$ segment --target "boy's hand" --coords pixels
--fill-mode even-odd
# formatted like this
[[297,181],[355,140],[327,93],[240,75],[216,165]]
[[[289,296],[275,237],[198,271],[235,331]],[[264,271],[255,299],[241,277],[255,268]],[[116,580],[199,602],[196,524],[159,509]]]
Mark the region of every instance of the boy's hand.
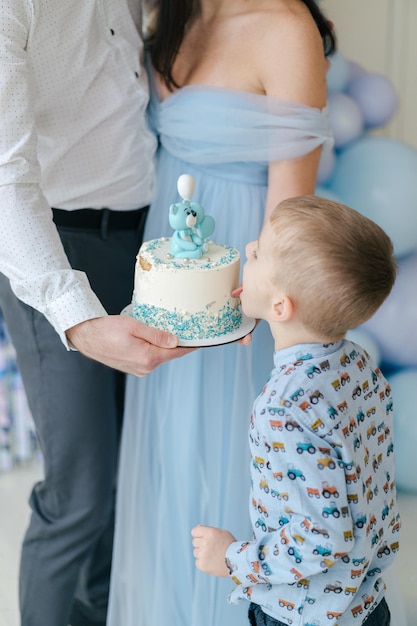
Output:
[[229,577],[229,572],[225,562],[225,558],[226,552],[230,544],[236,540],[234,536],[228,531],[212,527],[197,525],[191,532],[193,539],[192,543],[194,547],[194,556],[196,560],[196,567],[205,573],[221,577]]

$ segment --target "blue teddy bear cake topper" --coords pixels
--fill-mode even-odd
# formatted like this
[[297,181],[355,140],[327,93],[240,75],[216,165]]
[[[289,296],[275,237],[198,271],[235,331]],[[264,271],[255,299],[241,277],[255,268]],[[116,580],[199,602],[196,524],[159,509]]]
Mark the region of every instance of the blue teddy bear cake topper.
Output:
[[195,187],[195,180],[190,174],[183,174],[178,179],[177,184],[177,188],[182,201],[171,205],[169,208],[169,221],[170,225],[174,230],[171,240],[170,249],[171,254],[176,258],[189,259],[200,259],[207,250],[207,239],[214,232],[215,222],[211,216],[205,215],[204,209],[200,204],[191,201]]

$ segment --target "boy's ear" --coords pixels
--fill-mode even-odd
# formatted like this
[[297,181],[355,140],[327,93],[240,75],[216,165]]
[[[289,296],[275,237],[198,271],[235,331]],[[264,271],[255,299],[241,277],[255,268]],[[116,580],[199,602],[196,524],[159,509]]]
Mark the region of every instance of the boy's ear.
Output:
[[284,322],[288,321],[293,317],[294,311],[294,304],[292,300],[289,296],[285,295],[277,301],[273,303],[272,308],[272,312],[271,316],[273,322]]

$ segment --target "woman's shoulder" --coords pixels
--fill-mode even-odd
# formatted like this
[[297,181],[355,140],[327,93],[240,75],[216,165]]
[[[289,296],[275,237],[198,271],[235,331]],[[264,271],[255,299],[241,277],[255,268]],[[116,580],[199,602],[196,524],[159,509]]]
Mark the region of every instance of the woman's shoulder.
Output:
[[303,102],[312,106],[321,108],[325,105],[326,89],[326,74],[328,63],[325,57],[321,35],[306,5],[299,0],[279,1],[264,0],[252,17],[252,37],[251,46],[254,64],[265,93],[290,100]]

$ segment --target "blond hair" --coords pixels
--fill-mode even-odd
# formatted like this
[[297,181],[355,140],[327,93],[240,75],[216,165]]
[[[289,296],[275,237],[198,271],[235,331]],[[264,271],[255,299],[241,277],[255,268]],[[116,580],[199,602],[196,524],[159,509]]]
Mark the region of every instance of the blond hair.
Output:
[[395,281],[397,265],[393,252],[393,245],[387,234],[375,223],[351,208],[334,201],[311,195],[287,199],[279,204],[271,214],[270,221],[276,237],[275,251],[277,263],[275,278],[294,301],[300,319],[306,328],[320,336],[339,338],[371,317],[389,295]]

